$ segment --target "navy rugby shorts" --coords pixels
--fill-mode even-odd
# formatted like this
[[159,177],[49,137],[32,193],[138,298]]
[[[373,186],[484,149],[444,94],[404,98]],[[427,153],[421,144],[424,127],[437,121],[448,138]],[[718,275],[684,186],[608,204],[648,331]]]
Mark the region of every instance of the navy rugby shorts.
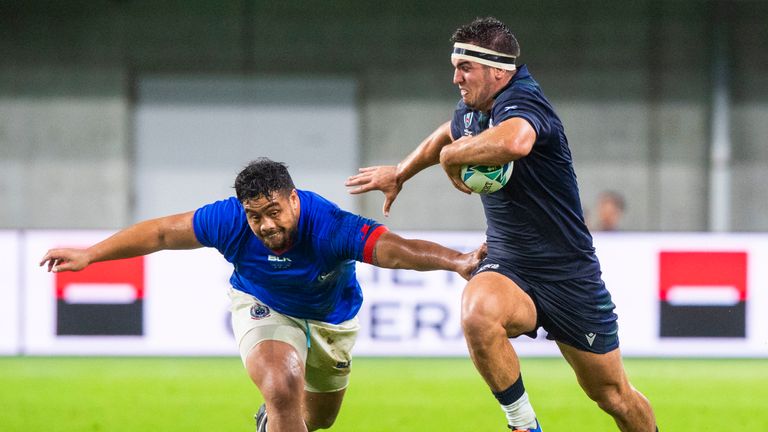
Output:
[[607,353],[619,347],[617,316],[614,312],[615,306],[599,272],[590,277],[556,281],[545,281],[522,277],[510,267],[498,261],[486,258],[475,273],[491,271],[501,274],[512,280],[532,298],[537,310],[537,322],[535,330],[525,334],[535,339],[539,326],[547,331],[547,339],[554,340],[574,347],[581,350],[601,354]]

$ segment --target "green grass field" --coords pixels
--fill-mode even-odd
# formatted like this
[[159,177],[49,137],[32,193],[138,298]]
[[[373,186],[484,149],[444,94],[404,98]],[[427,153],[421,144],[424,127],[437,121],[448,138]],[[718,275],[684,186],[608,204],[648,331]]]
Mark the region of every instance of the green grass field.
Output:
[[[123,431],[253,431],[252,416],[262,399],[247,377],[238,358],[80,358],[0,357],[0,431],[46,432]],[[466,358],[443,359],[355,358],[352,382],[334,431],[390,432],[395,431],[505,431],[504,418],[495,401]],[[652,400],[662,432],[744,431],[768,432],[768,360],[627,359],[625,363],[634,384]],[[526,386],[546,432],[617,431],[610,419],[582,394],[570,370],[562,359],[524,358],[523,363]]]

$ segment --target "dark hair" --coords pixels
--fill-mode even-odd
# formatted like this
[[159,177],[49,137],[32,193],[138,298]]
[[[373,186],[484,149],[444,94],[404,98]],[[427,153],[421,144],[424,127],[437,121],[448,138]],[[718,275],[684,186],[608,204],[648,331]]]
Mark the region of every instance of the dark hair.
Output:
[[458,28],[453,34],[451,38],[451,43],[471,43],[489,49],[516,57],[520,56],[520,48],[518,42],[512,32],[504,23],[493,17],[486,17],[482,18],[477,18],[473,21]]
[[249,163],[237,176],[234,186],[238,200],[242,202],[251,199],[262,197],[268,197],[276,192],[282,195],[288,195],[295,187],[293,181],[284,163],[276,162],[266,158],[259,158]]

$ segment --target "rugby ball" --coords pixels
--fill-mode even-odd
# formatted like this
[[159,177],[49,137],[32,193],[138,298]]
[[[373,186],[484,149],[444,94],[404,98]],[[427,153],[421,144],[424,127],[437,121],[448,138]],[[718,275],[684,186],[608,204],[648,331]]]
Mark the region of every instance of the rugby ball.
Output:
[[461,177],[465,185],[469,187],[474,192],[481,194],[493,193],[499,190],[507,184],[511,175],[513,167],[513,162],[511,161],[506,164],[499,166],[464,165],[461,170]]

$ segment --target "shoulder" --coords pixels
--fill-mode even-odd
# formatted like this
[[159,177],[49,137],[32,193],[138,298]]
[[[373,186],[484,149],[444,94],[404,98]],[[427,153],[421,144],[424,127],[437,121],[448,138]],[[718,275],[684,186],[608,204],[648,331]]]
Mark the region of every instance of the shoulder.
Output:
[[494,103],[494,108],[500,105],[505,105],[517,101],[532,103],[544,103],[544,98],[538,85],[532,79],[530,83],[528,79],[524,79],[515,81],[498,95]]
[[301,217],[306,219],[307,228],[312,230],[315,235],[322,233],[333,236],[339,234],[338,230],[342,230],[348,225],[367,224],[371,225],[377,223],[372,220],[355,213],[342,209],[336,204],[329,200],[314,192],[296,190],[301,200]]
[[193,228],[198,241],[205,246],[215,246],[227,256],[232,239],[240,236],[243,231],[247,228],[247,223],[244,211],[240,203],[235,196],[230,198],[214,202],[201,207],[195,211],[193,218]]
[[508,86],[495,99],[491,112],[493,124],[498,124],[507,119],[514,117],[522,117],[530,122],[538,134],[548,131],[547,124],[551,122],[554,116],[554,111],[551,105],[544,96],[539,85],[528,72],[527,67],[523,64]]
[[329,228],[339,216],[342,211],[335,203],[314,192],[296,189],[299,197],[301,205],[299,227],[300,231],[313,236],[322,235],[327,232]]
[[306,210],[308,215],[319,215],[332,213],[340,210],[338,205],[333,202],[314,192],[310,191],[297,189],[297,194],[299,197],[303,214]]
[[244,214],[242,206],[235,196],[233,196],[226,199],[217,201],[200,207],[195,213],[197,217],[198,213],[202,217],[209,217],[222,214],[235,215]]

